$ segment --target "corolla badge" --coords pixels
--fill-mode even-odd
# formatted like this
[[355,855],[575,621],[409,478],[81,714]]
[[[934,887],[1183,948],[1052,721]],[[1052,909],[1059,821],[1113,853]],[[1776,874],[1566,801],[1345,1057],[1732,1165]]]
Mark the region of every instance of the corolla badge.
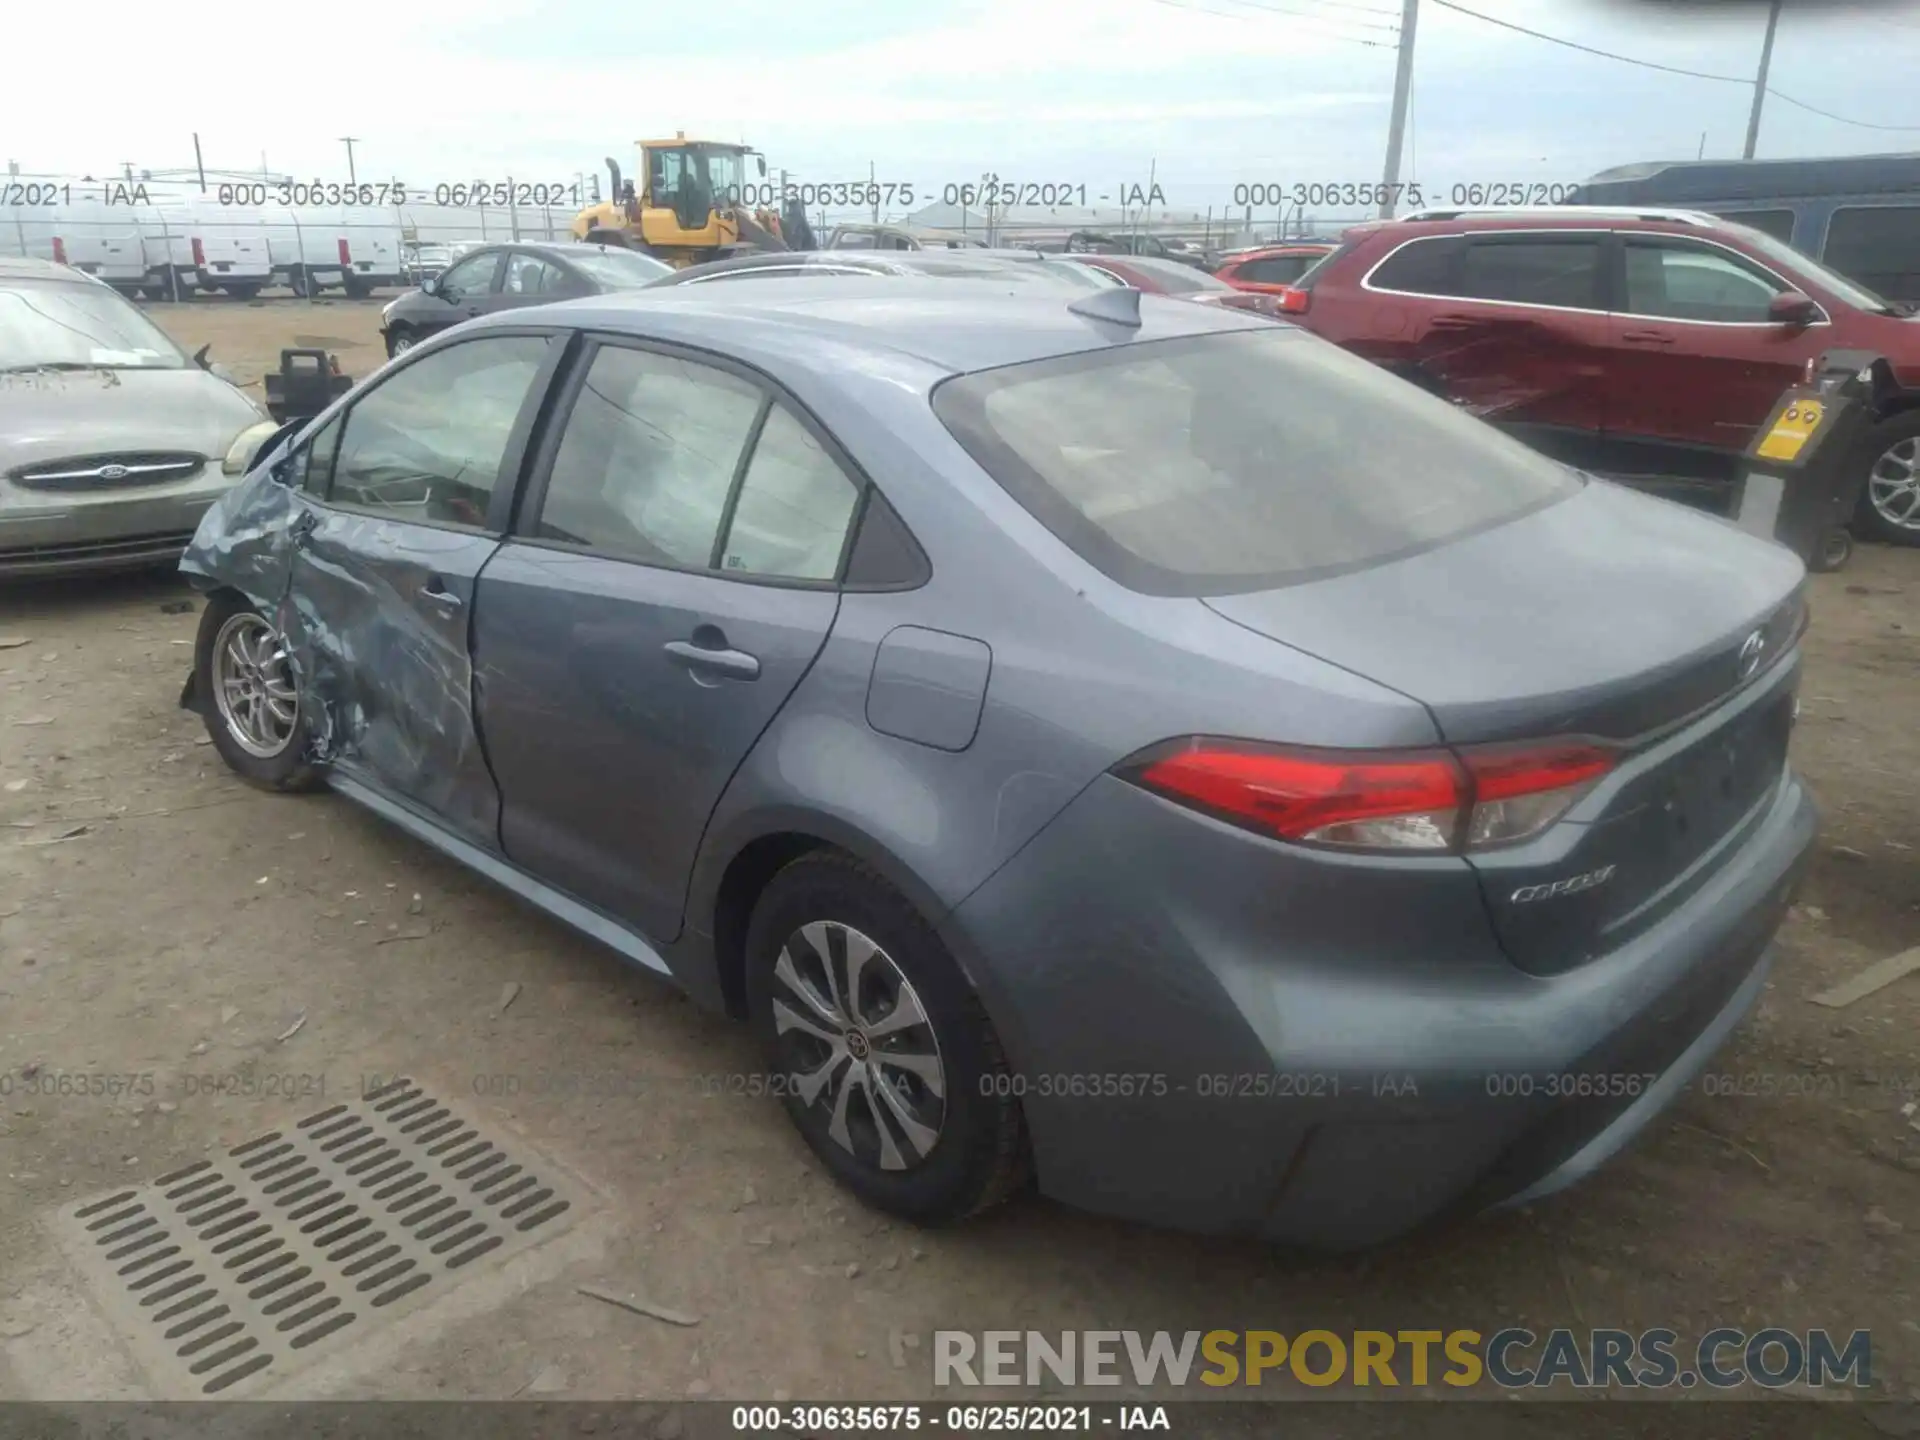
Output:
[[1521,887],[1512,892],[1509,902],[1519,904],[1566,896],[1595,888],[1607,882],[1615,872],[1616,865],[1610,865],[1558,881]]
[[1742,644],[1737,656],[1737,679],[1742,682],[1751,677],[1759,667],[1766,648],[1766,639],[1763,631],[1757,630],[1750,634]]

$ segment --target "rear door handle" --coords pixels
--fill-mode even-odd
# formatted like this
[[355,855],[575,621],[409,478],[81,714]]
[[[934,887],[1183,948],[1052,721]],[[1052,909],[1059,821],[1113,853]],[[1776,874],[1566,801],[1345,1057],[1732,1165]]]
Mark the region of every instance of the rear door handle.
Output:
[[1675,343],[1674,337],[1669,333],[1649,330],[1623,331],[1619,337],[1624,343],[1648,345],[1670,346]]
[[1441,314],[1432,317],[1429,322],[1429,329],[1445,332],[1470,330],[1478,327],[1481,322],[1474,316]]
[[462,607],[464,603],[462,598],[445,587],[445,582],[437,576],[428,580],[418,592],[422,598],[434,603],[449,611],[456,610]]
[[665,643],[664,650],[675,662],[698,675],[703,673],[747,680],[757,679],[761,669],[759,660],[749,653],[729,648],[711,648],[689,641],[676,640]]

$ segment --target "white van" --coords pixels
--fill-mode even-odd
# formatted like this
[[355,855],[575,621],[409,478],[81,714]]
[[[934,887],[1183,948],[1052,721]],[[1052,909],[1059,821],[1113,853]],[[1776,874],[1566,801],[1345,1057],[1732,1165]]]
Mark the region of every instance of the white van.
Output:
[[165,292],[166,276],[149,258],[140,217],[144,207],[105,204],[95,199],[54,206],[8,207],[0,211],[0,253],[28,256],[68,265],[111,284],[124,295],[133,296],[150,287],[155,295]]
[[272,278],[300,295],[316,294],[330,288],[343,288],[349,296],[360,297],[379,287],[402,284],[402,239],[400,223],[394,210],[375,207],[290,208],[270,206],[263,212]]
[[199,200],[181,207],[197,287],[204,291],[217,291],[238,299],[251,299],[273,280],[267,234],[257,209],[226,206]]

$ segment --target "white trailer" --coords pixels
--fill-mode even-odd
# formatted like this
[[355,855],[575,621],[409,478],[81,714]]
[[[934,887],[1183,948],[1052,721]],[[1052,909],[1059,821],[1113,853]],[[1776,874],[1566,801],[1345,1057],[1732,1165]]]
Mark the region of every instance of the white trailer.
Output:
[[301,295],[317,294],[331,288],[344,289],[349,296],[363,296],[376,287],[402,284],[402,229],[396,211],[374,207],[293,208],[269,206],[263,213],[272,277]]

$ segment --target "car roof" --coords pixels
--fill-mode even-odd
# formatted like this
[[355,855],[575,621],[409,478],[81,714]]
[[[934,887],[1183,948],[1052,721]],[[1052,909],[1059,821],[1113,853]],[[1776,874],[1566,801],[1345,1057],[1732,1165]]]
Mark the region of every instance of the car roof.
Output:
[[976,267],[985,275],[1009,265],[1027,266],[1057,263],[1063,257],[1022,249],[996,249],[971,247],[959,250],[897,251],[867,249],[765,252],[731,257],[686,268],[653,283],[662,286],[691,284],[712,275],[781,267],[864,268],[881,274],[926,270],[952,279],[956,267]]
[[1074,313],[1069,306],[1103,292],[1041,291],[991,282],[876,277],[801,277],[763,286],[656,286],[482,317],[459,328],[465,334],[548,318],[578,328],[625,333],[713,350],[777,373],[789,362],[820,368],[814,358],[826,343],[847,351],[908,356],[952,375],[1127,344],[1274,326],[1267,317],[1152,295],[1142,296],[1137,331]]
[[1673,232],[1725,231],[1729,222],[1705,212],[1663,207],[1554,205],[1537,207],[1439,208],[1420,210],[1394,220],[1364,222],[1347,230],[1349,236],[1388,231],[1396,233],[1450,233],[1517,229],[1604,228],[1639,229]]
[[66,265],[34,257],[12,256],[0,256],[0,280],[15,279],[33,279],[66,281],[76,283],[100,283],[93,277]]
[[1222,259],[1237,262],[1258,258],[1291,256],[1306,254],[1323,254],[1337,247],[1334,242],[1310,241],[1295,241],[1278,244],[1261,246],[1230,252]]

